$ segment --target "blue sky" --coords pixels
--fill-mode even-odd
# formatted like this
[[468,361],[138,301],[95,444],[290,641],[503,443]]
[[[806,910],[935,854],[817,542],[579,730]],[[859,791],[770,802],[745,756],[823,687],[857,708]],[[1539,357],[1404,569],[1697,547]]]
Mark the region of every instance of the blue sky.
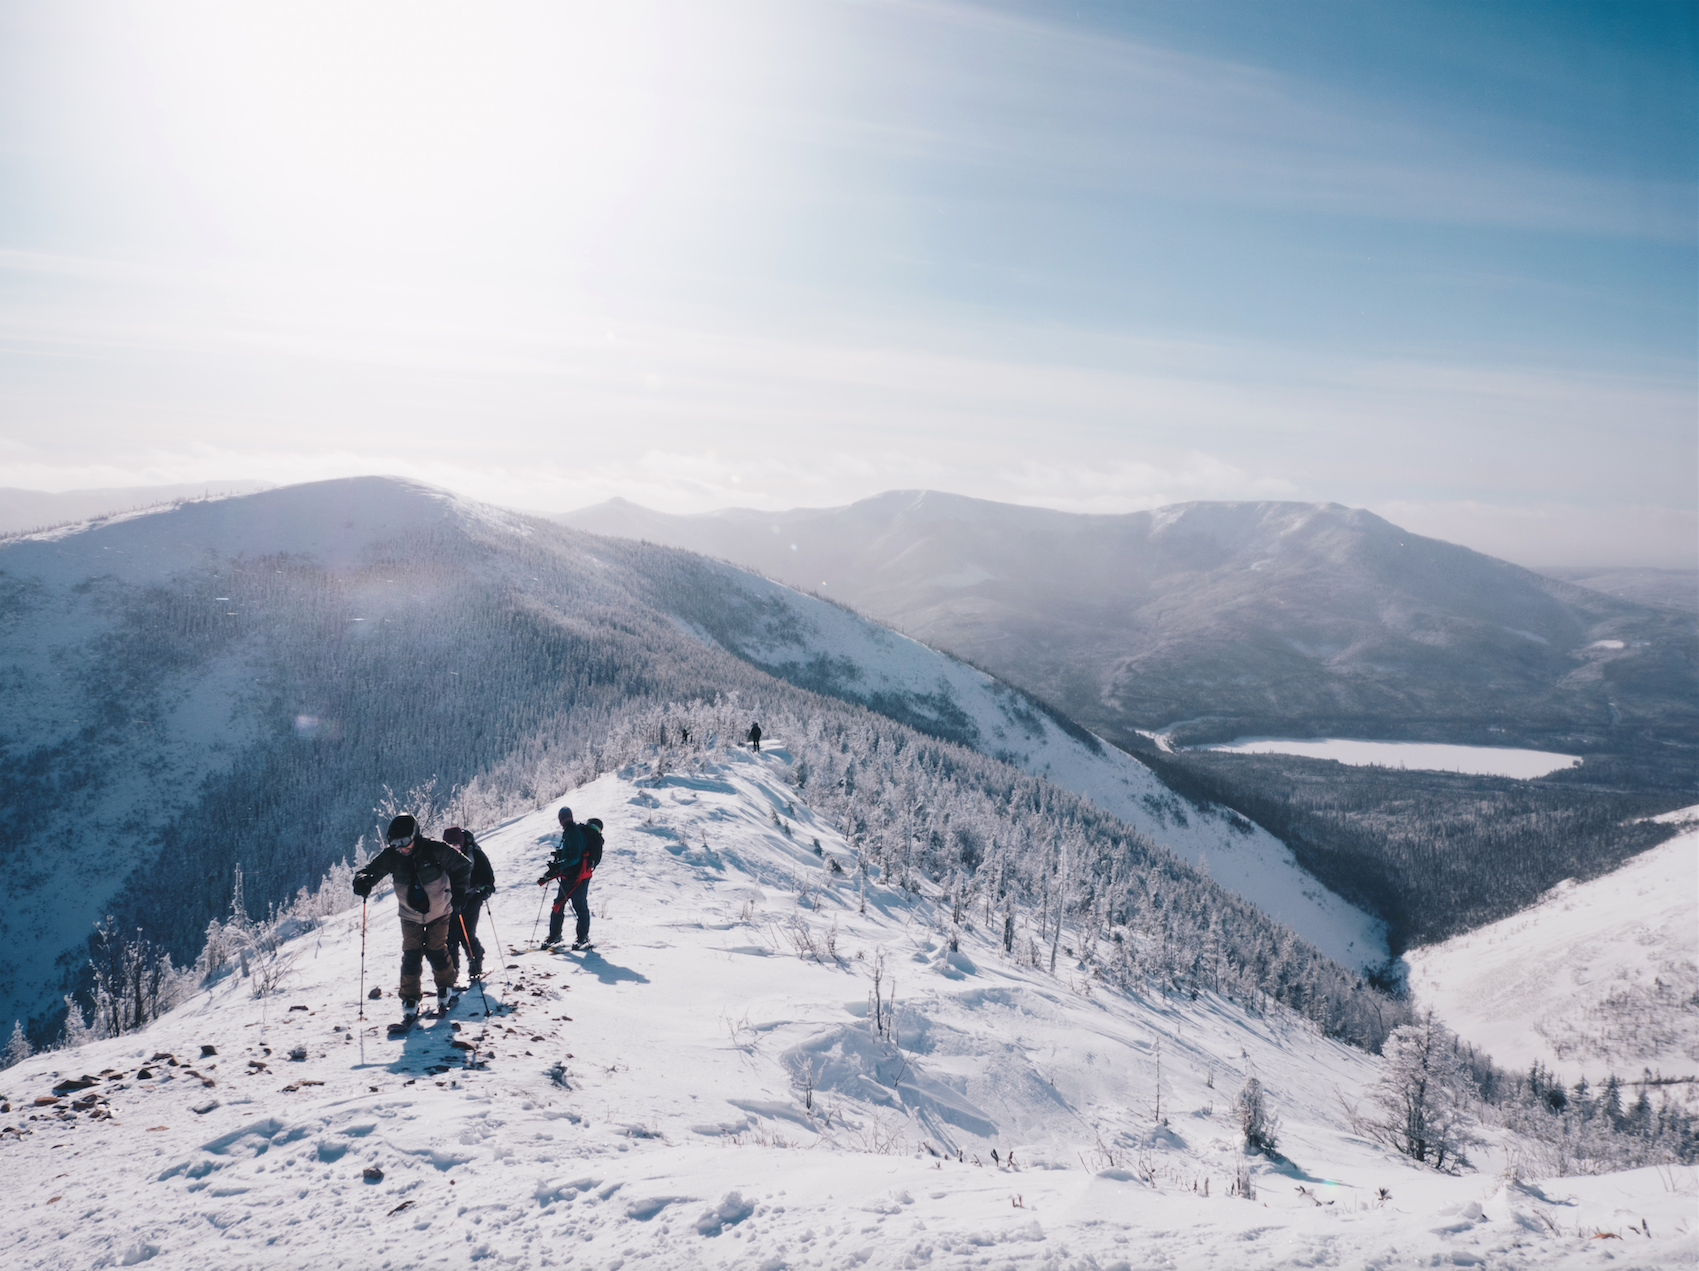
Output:
[[1172,4],[685,3],[644,5],[0,5],[0,484],[45,489],[246,478],[280,482],[379,470],[412,475],[508,505],[559,511],[617,494],[669,510],[833,504],[913,485],[1077,510],[1124,511],[1192,498],[1290,498],[1364,505],[1415,529],[1530,563],[1693,565],[1699,555],[1696,20],[1693,4],[1204,3]]

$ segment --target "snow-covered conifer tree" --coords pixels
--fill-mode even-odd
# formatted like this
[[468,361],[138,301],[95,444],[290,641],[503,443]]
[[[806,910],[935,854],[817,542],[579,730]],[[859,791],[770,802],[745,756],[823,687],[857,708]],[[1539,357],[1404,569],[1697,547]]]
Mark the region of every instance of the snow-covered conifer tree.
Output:
[[30,1056],[32,1049],[19,1021],[15,1021],[13,1030],[8,1042],[0,1056],[0,1067],[10,1068]]
[[89,1023],[82,1007],[68,994],[64,998],[67,1010],[64,1037],[64,1045],[68,1048],[76,1048],[89,1041],[98,1040],[100,1035]]
[[1276,1150],[1280,1119],[1268,1106],[1264,1089],[1259,1079],[1251,1074],[1236,1099],[1237,1108],[1246,1146],[1252,1150],[1272,1155]]
[[1413,1023],[1394,1028],[1383,1046],[1385,1069],[1380,1079],[1365,1092],[1373,1109],[1362,1125],[1375,1137],[1404,1154],[1440,1169],[1464,1162],[1464,1149],[1479,1141],[1469,1130],[1472,1119],[1467,1104],[1472,1085],[1466,1062],[1459,1051],[1457,1038],[1435,1018],[1430,1008]]

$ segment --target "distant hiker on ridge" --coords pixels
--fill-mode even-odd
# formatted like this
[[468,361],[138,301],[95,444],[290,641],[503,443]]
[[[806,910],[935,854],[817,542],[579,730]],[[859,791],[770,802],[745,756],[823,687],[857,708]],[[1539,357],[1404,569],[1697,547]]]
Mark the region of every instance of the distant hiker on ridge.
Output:
[[398,992],[403,1004],[403,1023],[410,1023],[418,1016],[422,963],[428,956],[436,983],[439,1014],[447,1010],[455,974],[447,949],[450,922],[464,902],[470,882],[472,864],[449,844],[420,835],[415,817],[403,813],[391,820],[386,834],[387,848],[353,876],[353,891],[365,899],[382,878],[393,875],[402,935],[402,959]]
[[574,821],[571,807],[562,807],[557,814],[562,830],[561,844],[550,861],[548,871],[537,880],[540,887],[555,879],[559,879],[558,891],[552,907],[549,934],[542,947],[553,947],[561,941],[565,907],[570,899],[576,918],[576,938],[571,948],[575,950],[588,947],[591,917],[588,896],[589,882],[603,855],[602,821],[594,817],[582,825]]
[[754,722],[749,730],[748,739],[752,746],[752,750],[756,752],[760,752],[760,743],[762,735],[762,731],[758,722]]
[[465,907],[451,922],[449,936],[449,953],[458,973],[459,950],[466,949],[468,983],[481,978],[485,949],[477,937],[477,927],[483,903],[494,891],[495,883],[492,865],[471,832],[452,825],[443,834],[444,840],[468,858],[471,864],[470,884]]

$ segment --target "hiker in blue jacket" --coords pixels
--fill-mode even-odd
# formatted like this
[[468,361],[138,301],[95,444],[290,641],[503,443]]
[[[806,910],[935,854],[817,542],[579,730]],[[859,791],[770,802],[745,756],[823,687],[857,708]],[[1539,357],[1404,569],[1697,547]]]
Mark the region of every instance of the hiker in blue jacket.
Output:
[[576,950],[588,947],[591,916],[588,900],[589,881],[601,859],[603,850],[602,823],[596,817],[583,824],[574,821],[571,807],[562,807],[557,814],[562,830],[562,841],[551,859],[548,870],[537,882],[540,887],[553,880],[559,879],[557,895],[552,906],[549,933],[542,947],[551,947],[561,942],[565,908],[569,900],[576,915],[576,935],[572,948]]

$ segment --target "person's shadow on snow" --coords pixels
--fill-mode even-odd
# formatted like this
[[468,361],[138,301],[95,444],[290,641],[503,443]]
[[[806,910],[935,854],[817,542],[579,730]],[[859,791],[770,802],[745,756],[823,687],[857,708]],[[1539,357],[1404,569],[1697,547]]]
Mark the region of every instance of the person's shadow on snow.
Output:
[[583,951],[575,957],[582,969],[595,975],[602,984],[616,984],[622,982],[649,984],[650,980],[639,972],[607,961],[594,949]]
[[[451,1028],[458,1011],[449,1019],[423,1019],[401,1037],[386,1036],[381,1025],[372,1026],[369,1015],[365,1027],[370,1030],[365,1039],[365,1062],[353,1064],[354,1069],[383,1069],[393,1073],[412,1077],[439,1076],[446,1072],[459,1070],[465,1066],[465,1053],[450,1044],[460,1035]],[[481,1007],[470,1016],[460,1019],[467,1025],[484,1014]]]

